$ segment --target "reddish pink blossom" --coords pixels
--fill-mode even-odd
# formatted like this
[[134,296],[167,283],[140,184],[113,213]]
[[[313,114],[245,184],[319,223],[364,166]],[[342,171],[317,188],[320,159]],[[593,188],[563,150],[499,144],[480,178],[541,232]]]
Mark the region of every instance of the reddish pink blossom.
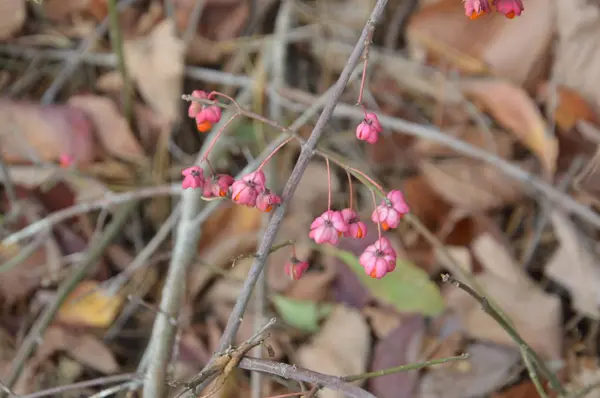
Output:
[[366,113],[364,120],[357,126],[356,131],[356,137],[360,140],[366,141],[367,143],[374,144],[378,139],[379,133],[383,130],[381,125],[376,114],[374,113]]
[[348,230],[348,226],[342,216],[341,212],[337,211],[328,210],[318,217],[312,222],[309,237],[314,240],[318,244],[325,243],[329,243],[333,245],[337,244],[341,235]]
[[271,212],[275,206],[281,204],[281,198],[267,189],[259,193],[256,200],[256,208],[264,212]]
[[234,183],[235,179],[231,176],[226,174],[217,174],[208,179],[207,179],[203,195],[206,197],[211,197],[215,196],[220,197],[226,197],[228,193],[230,186]]
[[[196,102],[192,101],[189,106],[188,109],[188,116],[191,118],[196,118],[199,112],[203,109],[204,105],[198,102]],[[194,90],[191,95],[194,98],[203,99],[207,99],[208,95],[205,91],[201,90]]]
[[353,238],[357,239],[361,239],[365,237],[367,233],[367,228],[365,223],[361,221],[356,212],[350,208],[346,208],[341,211],[342,216],[345,222],[348,226],[348,231],[344,232],[344,236]]
[[182,188],[185,189],[190,188],[194,189],[198,188],[203,189],[205,184],[204,174],[202,168],[198,166],[193,166],[181,171],[184,178],[182,182]]
[[204,107],[197,115],[196,118],[197,130],[203,133],[208,132],[212,127],[215,124],[220,120],[222,113],[221,108],[215,105],[213,105]]
[[301,278],[301,277],[306,271],[309,267],[308,262],[298,260],[296,257],[292,257],[285,265],[284,269],[286,274],[293,280],[297,280]]
[[249,173],[240,180],[236,181],[231,185],[232,195],[232,200],[236,203],[248,206],[255,206],[258,195],[266,189],[265,185],[266,179],[264,173],[260,170],[258,171]]
[[368,275],[374,278],[380,279],[388,273],[393,271],[395,269],[397,256],[395,251],[387,238],[381,237],[373,244],[367,247],[360,257],[359,262],[363,267]]
[[471,19],[475,19],[491,11],[491,8],[488,0],[464,0],[465,15]]
[[[215,123],[216,123],[220,120],[222,113],[221,108],[215,105],[208,105],[192,101],[188,109],[188,116],[191,118],[195,118],[198,131],[204,133],[209,131]],[[194,90],[191,95],[193,98],[204,99],[209,99],[209,94],[201,90]]]
[[496,7],[496,11],[504,14],[507,18],[512,19],[516,16],[520,16],[524,8],[523,4],[521,0],[494,0],[493,3]]
[[67,168],[74,164],[75,160],[74,159],[71,155],[65,154],[61,154],[59,158],[59,163],[61,167],[66,168]]
[[386,199],[382,201],[380,205],[375,208],[372,214],[371,218],[373,222],[379,223],[384,230],[392,229],[398,226],[403,215],[409,212],[409,208],[405,201],[402,193],[397,190],[392,190],[387,194]]
[[410,210],[408,205],[405,200],[404,196],[402,192],[398,190],[391,190],[386,196],[390,201],[393,207],[402,215],[409,213]]

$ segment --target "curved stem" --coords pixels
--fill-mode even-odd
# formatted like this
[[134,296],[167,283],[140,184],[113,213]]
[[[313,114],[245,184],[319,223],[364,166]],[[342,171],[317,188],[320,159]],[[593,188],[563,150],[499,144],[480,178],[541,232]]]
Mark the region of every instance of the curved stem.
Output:
[[[377,207],[377,203],[374,190],[372,189],[370,189],[370,190],[372,197],[375,211]],[[380,222],[377,222],[378,234],[379,240],[381,237],[381,229]]]
[[266,164],[274,155],[275,153],[288,143],[294,139],[294,137],[289,137],[276,147],[261,163],[257,168],[256,171],[260,171]]
[[349,207],[352,211],[353,209],[353,187],[352,180],[350,172],[346,169],[345,170],[347,175],[349,186]]
[[331,210],[332,193],[331,190],[331,175],[329,159],[326,156],[325,159],[327,171],[328,183],[328,210]]
[[202,159],[202,161],[207,160],[209,155],[223,132],[224,131],[225,131],[229,124],[231,124],[235,118],[240,114],[236,113],[224,124],[213,139],[208,148],[205,154]]
[[385,191],[382,187],[381,185],[376,182],[370,177],[366,175],[366,174],[359,170],[351,167],[347,167],[347,170],[349,170],[364,178],[376,188],[378,189],[380,194],[384,197],[385,197]]

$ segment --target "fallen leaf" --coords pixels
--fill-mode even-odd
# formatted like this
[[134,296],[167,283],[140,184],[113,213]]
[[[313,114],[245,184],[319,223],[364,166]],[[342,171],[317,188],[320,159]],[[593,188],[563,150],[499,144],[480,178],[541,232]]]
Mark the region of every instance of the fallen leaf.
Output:
[[[27,258],[9,270],[4,272],[0,272],[0,298],[6,308],[10,307],[17,302],[26,297],[34,290],[38,288],[43,279],[47,276],[50,270],[47,266],[47,251],[46,247],[43,243]],[[18,246],[6,246],[0,245],[0,266],[12,259],[21,251],[25,248]]]
[[363,309],[363,313],[369,321],[372,330],[377,338],[382,339],[399,326],[402,320],[401,316],[398,313],[387,308],[383,308],[372,306],[368,306]]
[[16,32],[21,29],[26,19],[26,0],[0,0],[0,40],[4,40],[9,38]]
[[329,293],[331,283],[335,277],[335,270],[333,270],[330,264],[324,264],[325,270],[316,272],[307,272],[299,280],[295,281],[291,284],[290,288],[286,290],[286,297],[298,300],[311,300],[317,302],[325,299]]
[[557,210],[550,214],[555,233],[561,245],[545,267],[545,275],[566,288],[570,293],[573,305],[576,310],[586,315],[596,319],[600,318],[600,270],[598,266],[598,258],[592,249],[595,242],[582,234],[571,220],[564,214]]
[[[424,318],[418,314],[402,320],[401,324],[375,345],[372,363],[370,371],[385,369],[418,361],[425,332],[425,325]],[[397,372],[384,377],[376,377],[369,380],[369,390],[379,398],[409,398],[414,396],[414,391],[417,386],[419,378],[419,371]]]
[[88,367],[104,374],[111,374],[119,371],[119,366],[110,349],[103,343],[91,334],[87,334],[77,333],[69,331],[65,328],[57,326],[51,326],[44,334],[43,341],[38,350],[35,357],[36,362],[40,363],[53,354],[58,351],[65,351],[76,360],[80,362]]
[[[582,120],[595,124],[599,123],[597,117],[587,100],[582,97],[576,90],[560,85],[556,87],[555,93],[550,90],[550,84],[546,82],[541,85],[538,90],[538,98],[542,99],[548,106],[556,106],[553,113],[556,124],[562,131],[567,132],[576,127],[577,123]],[[553,104],[554,100],[557,103]]]
[[274,295],[272,298],[274,305],[280,315],[282,320],[289,325],[299,330],[307,332],[315,332],[319,330],[319,321],[324,317],[326,317],[331,310],[331,305],[327,304],[320,305],[313,301],[304,300],[304,301],[292,299],[281,295]]
[[556,20],[557,38],[552,75],[555,82],[571,88],[582,94],[590,101],[596,112],[600,111],[600,56],[597,50],[600,45],[600,8],[597,3],[584,0],[556,0],[552,2],[556,10]]
[[510,374],[511,368],[521,359],[517,350],[499,345],[477,343],[469,346],[466,351],[470,356],[469,360],[452,363],[452,365],[430,370],[421,380],[418,398],[467,398],[484,396],[511,382]]
[[549,175],[553,175],[556,169],[556,164],[558,153],[558,141],[555,137],[547,133],[544,118],[533,101],[523,89],[511,82],[500,80],[471,80],[461,82],[460,87],[464,94],[481,103],[485,109],[495,118],[498,123],[510,131],[538,157],[545,170]]
[[179,119],[183,79],[185,46],[182,40],[176,34],[176,28],[172,19],[168,18],[157,24],[149,35],[131,40],[124,40],[124,46],[125,56],[129,72],[136,83],[144,99],[156,112],[164,117],[166,121],[172,123]]
[[526,5],[526,11],[518,18],[510,20],[499,13],[492,13],[476,20],[465,19],[463,2],[452,0],[443,0],[431,5],[424,6],[412,16],[407,27],[407,40],[409,49],[417,58],[423,53],[434,62],[445,66],[450,65],[468,73],[487,73],[506,78],[517,84],[533,88],[547,73],[554,26],[554,11],[545,0],[529,0]]
[[65,105],[55,105],[43,106],[32,103],[20,102],[15,102],[8,100],[0,100],[0,122],[4,127],[0,132],[0,149],[6,162],[11,163],[30,163],[38,157],[41,161],[58,162],[61,154],[69,154],[80,165],[89,164],[95,158],[95,150],[93,140],[93,126],[85,113],[78,109]]
[[[498,208],[515,202],[523,196],[523,188],[521,184],[508,177],[496,166],[469,158],[456,158],[439,161],[435,163],[428,161],[422,161],[419,165],[421,172],[428,182],[430,187],[441,197],[449,203],[465,211],[474,212],[483,211]],[[525,170],[533,169],[532,162],[524,161],[518,164]]]
[[[531,380],[527,380],[522,382],[503,391],[492,394],[491,398],[539,398],[540,396],[535,386]],[[587,396],[587,398],[599,398],[597,397]],[[546,391],[547,395],[550,391]]]
[[144,165],[148,163],[146,157],[142,148],[136,139],[125,118],[121,115],[113,102],[109,98],[90,95],[80,95],[71,97],[68,102],[73,107],[81,110],[86,113],[94,125],[96,135],[104,148],[109,154],[131,161],[139,165]]
[[[491,298],[511,321],[524,340],[529,344],[544,358],[548,360],[560,359],[562,354],[562,321],[561,302],[559,297],[546,293],[529,279],[509,253],[503,253],[500,245],[490,243],[488,237],[484,234],[483,241],[475,242],[473,251],[476,258],[485,270],[474,276],[475,281],[480,285],[485,296]],[[462,321],[465,331],[473,338],[511,346],[516,344],[505,330],[482,309],[480,304],[462,290],[448,284],[444,291],[447,305],[459,315]]]
[[40,4],[42,4],[44,11],[46,17],[54,21],[63,21],[75,15],[86,13],[93,15],[98,20],[102,20],[107,14],[107,4],[106,0],[45,0]]
[[444,303],[438,288],[424,271],[407,261],[398,258],[395,270],[379,280],[369,277],[359,263],[357,256],[349,252],[332,247],[324,249],[324,251],[337,257],[350,267],[361,282],[375,298],[393,306],[400,312],[417,313],[434,316],[440,314],[444,308]]
[[67,297],[59,309],[57,315],[56,320],[61,323],[79,326],[103,328],[108,327],[117,316],[125,298],[118,294],[111,296],[105,294],[101,289],[93,290],[99,287],[98,282],[91,280],[87,280],[81,282]]
[[[308,343],[299,348],[297,354],[298,365],[315,371],[334,376],[340,376],[360,374],[366,371],[371,342],[370,332],[367,324],[360,312],[337,304],[333,309],[329,317],[322,327],[319,333]],[[321,393],[320,398],[340,398],[344,397],[343,393],[325,388]]]
[[106,93],[118,93],[122,90],[123,86],[123,81],[121,73],[117,71],[109,71],[97,77],[95,84],[95,87],[98,91]]
[[[577,391],[588,386],[593,384],[597,384],[600,380],[600,369],[596,367],[584,367],[575,371],[571,381],[567,387],[569,388],[569,391]],[[585,398],[600,398],[600,388],[594,388],[585,395]],[[593,363],[597,363],[596,359],[593,359]]]

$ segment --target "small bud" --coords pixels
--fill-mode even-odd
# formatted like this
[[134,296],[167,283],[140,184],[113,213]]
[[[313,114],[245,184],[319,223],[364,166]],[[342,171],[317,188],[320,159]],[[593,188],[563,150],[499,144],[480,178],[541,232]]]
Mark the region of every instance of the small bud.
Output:
[[342,216],[345,222],[348,226],[348,231],[344,232],[344,237],[350,237],[356,239],[361,239],[365,237],[367,233],[367,228],[365,223],[361,221],[357,214],[354,210],[348,208],[341,211]]
[[293,280],[299,280],[309,267],[308,262],[300,261],[296,257],[292,257],[285,265],[285,273]]
[[203,108],[196,116],[196,120],[197,128],[199,132],[204,133],[208,132],[212,127],[215,124],[220,120],[222,113],[220,108],[216,105],[212,105]]
[[465,15],[471,19],[476,19],[485,14],[489,13],[491,10],[490,4],[489,4],[488,0],[464,0]]
[[381,125],[376,114],[374,113],[366,113],[364,120],[357,126],[356,131],[356,137],[360,140],[365,141],[368,143],[373,144],[377,142],[379,135],[379,133],[383,130]]
[[516,16],[520,16],[524,8],[523,4],[521,0],[494,0],[493,3],[496,7],[496,11],[504,14],[507,18],[512,19]]
[[263,172],[259,170],[260,171],[253,172],[246,175],[240,180],[236,181],[231,185],[232,195],[232,199],[235,203],[248,206],[255,206],[258,194],[264,191],[266,178]]
[[211,190],[212,195],[220,197],[226,197],[230,187],[236,181],[232,176],[225,174],[217,174],[211,178],[209,186]]
[[409,208],[405,201],[402,193],[398,190],[392,190],[387,195],[387,200],[383,200],[380,205],[375,208],[372,214],[371,218],[373,222],[379,223],[384,230],[392,229],[398,227],[399,224],[402,217],[409,212]]
[[[191,101],[191,102],[188,108],[188,116],[191,118],[196,118],[199,112],[203,109],[204,105],[198,102]],[[194,90],[191,95],[194,98],[202,99],[206,99],[208,98],[208,94],[204,91],[200,90]]]

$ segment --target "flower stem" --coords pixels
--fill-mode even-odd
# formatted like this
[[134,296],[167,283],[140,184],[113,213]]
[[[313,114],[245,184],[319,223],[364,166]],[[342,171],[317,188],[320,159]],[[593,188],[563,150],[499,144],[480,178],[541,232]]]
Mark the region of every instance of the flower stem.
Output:
[[224,131],[225,131],[229,124],[231,124],[233,121],[238,115],[238,113],[236,113],[225,123],[215,136],[210,144],[203,157],[202,160],[203,161],[207,160],[209,155],[223,132]]
[[327,171],[328,183],[328,210],[331,210],[332,193],[331,190],[331,175],[329,159],[326,157],[325,159]]
[[294,139],[294,137],[289,137],[275,148],[263,161],[258,167],[255,171],[260,171],[265,165],[274,155],[275,153],[288,143]]
[[374,27],[373,29],[369,29],[365,42],[364,55],[363,68],[360,85],[359,94],[357,102],[358,104],[362,105],[362,101],[367,72],[368,61],[369,51],[374,31]]
[[347,175],[349,186],[349,207],[352,211],[353,209],[353,189],[352,178],[350,173],[346,168],[345,170]]
[[[374,211],[376,211],[377,205],[377,203],[374,190],[370,188],[370,191],[372,196],[374,207]],[[381,239],[381,229],[380,222],[377,222],[378,236],[379,239]]]
[[348,168],[346,169],[351,171],[357,175],[359,175],[365,179],[376,188],[379,192],[378,192],[381,196],[385,198],[385,192],[381,185],[377,183],[370,177],[361,171],[352,167],[346,167]]

